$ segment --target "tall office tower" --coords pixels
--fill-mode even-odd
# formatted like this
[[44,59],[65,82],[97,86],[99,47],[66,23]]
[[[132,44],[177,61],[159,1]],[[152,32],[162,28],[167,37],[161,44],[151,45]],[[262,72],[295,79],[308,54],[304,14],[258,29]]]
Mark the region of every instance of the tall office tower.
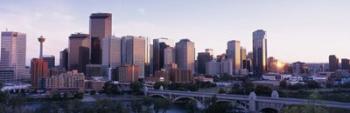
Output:
[[339,59],[334,55],[330,55],[329,58],[329,70],[333,72],[337,70],[338,68],[339,70]]
[[175,62],[175,49],[172,47],[168,47],[164,49],[164,64],[163,64],[165,67],[170,64],[174,64]]
[[35,58],[31,60],[31,71],[32,87],[35,89],[41,89],[45,88],[45,83],[44,79],[47,78],[49,73],[48,66],[47,62],[45,61],[41,58]]
[[43,44],[45,40],[46,39],[42,36],[41,35],[38,39],[38,40],[40,44],[40,53],[39,58],[42,58],[43,56]]
[[107,77],[109,81],[113,79],[113,75],[117,73],[113,73],[113,68],[114,70],[121,65],[121,39],[113,36],[112,37],[106,38],[103,39],[101,45],[102,43],[102,60],[103,76]]
[[253,71],[255,76],[259,78],[260,78],[262,74],[264,74],[267,70],[266,64],[267,62],[267,45],[266,32],[263,30],[257,30],[253,32],[253,57],[252,61],[253,65]]
[[195,68],[195,47],[194,42],[193,42],[188,39],[183,39],[176,43],[175,50],[176,54],[175,52],[176,57],[175,59],[179,69],[184,70],[190,70],[192,73],[193,75]]
[[76,34],[71,34],[69,38],[68,57],[68,66],[69,70],[77,70],[80,72],[85,72],[86,66],[86,64],[89,64],[90,39],[88,38],[91,37],[87,34],[84,34],[78,33]]
[[122,65],[135,65],[140,67],[139,79],[140,78],[144,78],[145,62],[145,38],[140,36],[136,37],[137,36],[123,36],[121,40],[122,50],[121,55],[122,53]]
[[171,41],[169,39],[165,38],[161,38],[157,39],[153,39],[153,72],[155,72],[163,68],[164,68],[164,49],[168,47],[171,47]]
[[151,54],[154,54],[150,51],[153,49],[151,45],[149,40],[151,39],[147,37],[145,37],[145,66],[144,73],[145,77],[150,77],[153,73],[151,72],[154,72],[150,69],[154,69],[150,66],[152,66],[151,59],[153,55]]
[[107,66],[113,68],[117,67],[121,65],[121,38],[118,38],[113,36],[110,38],[104,38],[102,41],[102,65]]
[[55,56],[51,55],[47,56],[42,56],[42,59],[48,63],[48,68],[50,69],[54,67],[55,67]]
[[241,67],[241,57],[240,53],[241,53],[240,41],[232,40],[227,43],[227,48],[226,53],[227,59],[232,59],[232,66],[233,64],[232,69],[233,73],[231,74],[235,75],[233,74],[238,74]]
[[247,59],[247,53],[245,48],[243,47],[241,47],[240,50],[240,56],[241,64],[241,68],[243,68],[243,61]]
[[344,70],[349,70],[350,68],[350,60],[345,58],[341,59],[341,68]]
[[63,69],[68,70],[68,49],[67,48],[65,49],[64,50],[60,52],[60,67],[65,68]]
[[90,15],[90,27],[91,45],[91,64],[101,64],[102,62],[102,48],[101,43],[102,39],[109,37],[111,37],[112,25],[112,14],[108,13],[94,13]]
[[12,80],[19,78],[23,78],[21,76],[25,73],[25,69],[26,51],[26,34],[17,32],[4,31],[6,32],[1,32],[1,53],[0,66],[4,67],[5,68],[11,68],[13,71],[14,77],[13,75]]
[[209,52],[199,52],[197,56],[197,66],[198,64],[197,68],[197,72],[200,74],[206,74],[206,65],[209,61],[213,60],[213,58],[210,54]]

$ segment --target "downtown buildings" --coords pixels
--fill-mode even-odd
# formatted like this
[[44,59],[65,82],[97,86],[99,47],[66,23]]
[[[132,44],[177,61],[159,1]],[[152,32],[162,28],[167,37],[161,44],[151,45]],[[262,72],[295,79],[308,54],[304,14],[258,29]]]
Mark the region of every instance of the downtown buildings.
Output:
[[112,14],[108,13],[92,13],[90,17],[90,27],[91,45],[91,58],[90,60],[91,64],[101,64],[102,62],[102,47],[101,43],[103,39],[111,36],[112,34]]
[[261,78],[261,75],[265,73],[267,70],[267,45],[266,32],[263,30],[257,30],[253,32],[253,60],[252,58],[253,68],[254,76],[258,77],[256,78]]
[[26,51],[26,34],[18,32],[4,31],[6,32],[1,32],[1,49],[0,68],[0,81],[10,81],[27,78],[25,76],[26,71],[25,73]]

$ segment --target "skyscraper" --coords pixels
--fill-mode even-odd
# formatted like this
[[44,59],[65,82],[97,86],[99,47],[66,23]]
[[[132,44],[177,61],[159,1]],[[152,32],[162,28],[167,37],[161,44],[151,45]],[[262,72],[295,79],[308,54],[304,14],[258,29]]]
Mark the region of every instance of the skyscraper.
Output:
[[48,68],[50,69],[54,67],[55,67],[55,56],[51,55],[47,56],[42,56],[42,59],[48,63]]
[[49,73],[48,66],[47,62],[45,61],[41,58],[34,58],[33,60],[32,58],[31,65],[31,75],[32,87],[35,89],[41,89],[45,88],[45,83],[44,79],[47,78]]
[[197,72],[200,74],[206,74],[206,64],[213,59],[213,56],[209,55],[211,54],[207,52],[199,52],[197,56]]
[[240,58],[241,64],[241,68],[243,68],[243,61],[247,59],[247,53],[245,48],[243,47],[241,47],[240,50]]
[[195,65],[195,49],[194,42],[193,42],[188,39],[183,39],[178,42],[177,42],[175,47],[176,51],[176,64],[177,64],[179,69],[184,70],[189,70],[193,73],[194,73]]
[[168,66],[167,65],[175,63],[175,49],[172,47],[168,47],[164,49],[164,66]]
[[252,58],[253,66],[253,71],[255,76],[259,78],[261,77],[261,75],[267,71],[267,66],[266,68],[267,60],[267,45],[266,32],[263,30],[257,30],[253,32],[253,60]]
[[90,27],[91,45],[91,64],[101,64],[102,62],[102,49],[101,42],[103,38],[110,37],[112,32],[112,14],[108,13],[94,13],[90,15]]
[[121,56],[122,62],[121,60],[122,65],[135,65],[140,67],[140,68],[139,78],[144,78],[145,72],[144,74],[145,66],[145,38],[140,36],[124,36],[123,38],[122,36],[121,43],[122,47],[121,50],[122,58]]
[[226,53],[227,59],[232,59],[232,71],[234,72],[230,74],[239,74],[239,72],[241,65],[241,57],[240,53],[241,53],[240,41],[234,40],[227,42],[227,48]]
[[113,68],[117,67],[121,65],[121,38],[118,38],[113,36],[110,38],[104,38],[102,41],[102,48],[103,46],[102,55],[102,65],[107,66]]
[[344,70],[349,70],[350,68],[350,60],[345,58],[341,59],[341,68]]
[[173,46],[172,45],[170,40],[166,38],[160,38],[158,39],[153,39],[153,64],[152,62],[153,66],[153,72],[155,72],[163,68],[164,68],[164,52],[165,48]]
[[65,68],[63,69],[68,70],[68,49],[67,48],[63,50],[60,52],[60,67]]
[[330,55],[329,58],[329,70],[333,72],[337,70],[338,68],[339,70],[339,59],[334,55]]
[[89,62],[90,41],[88,34],[84,34],[78,33],[76,34],[71,34],[69,38],[69,46],[68,51],[69,55],[68,56],[68,66],[69,70],[77,70],[80,72],[85,72],[86,66]]
[[0,66],[7,68],[11,68],[13,71],[14,75],[12,79],[22,78],[19,76],[22,76],[25,72],[24,73],[25,69],[26,51],[26,34],[17,32],[6,31],[1,33],[1,53]]

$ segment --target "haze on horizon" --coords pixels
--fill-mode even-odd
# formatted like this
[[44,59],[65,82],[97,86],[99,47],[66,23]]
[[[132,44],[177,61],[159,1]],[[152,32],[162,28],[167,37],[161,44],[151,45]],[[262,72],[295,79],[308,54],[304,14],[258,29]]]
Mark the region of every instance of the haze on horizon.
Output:
[[107,12],[112,13],[113,22],[113,34],[117,36],[132,35],[139,35],[151,38],[157,38],[164,37],[172,39],[175,42],[182,38],[188,38],[195,42],[196,52],[204,51],[205,48],[212,48],[217,55],[225,52],[227,40],[240,40],[242,46],[251,52],[252,44],[252,31],[259,29],[263,29],[267,32],[268,56],[272,56],[286,62],[302,61],[309,62],[328,62],[328,55],[334,54],[341,58],[350,58],[348,47],[350,40],[350,6],[350,1],[346,0],[336,0],[332,1],[326,0],[285,0],[281,1],[277,0],[222,0],[218,1],[214,0],[203,0],[199,2],[195,0],[190,1],[186,0],[167,1],[161,0],[107,0],[103,1],[95,0],[59,0],[55,1],[37,0],[0,0],[0,30],[5,32],[5,30],[22,32],[27,34],[27,64],[29,64],[31,58],[39,56],[39,44],[37,39],[41,34],[48,39],[44,44],[44,55],[56,55],[56,66],[59,60],[59,52],[68,46],[68,36],[73,33],[79,32],[88,33],[89,29],[89,14],[99,12]]

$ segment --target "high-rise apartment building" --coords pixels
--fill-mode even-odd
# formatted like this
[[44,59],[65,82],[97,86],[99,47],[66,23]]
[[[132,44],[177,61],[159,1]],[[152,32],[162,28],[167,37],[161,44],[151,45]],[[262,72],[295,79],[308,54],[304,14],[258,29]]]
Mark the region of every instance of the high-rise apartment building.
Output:
[[13,80],[20,78],[23,78],[21,77],[25,72],[26,52],[26,34],[17,32],[5,31],[6,32],[1,32],[1,51],[0,66],[4,68],[10,69],[14,70],[13,71],[14,76],[10,79]]
[[102,44],[101,46],[102,39],[106,38],[111,37],[112,29],[112,14],[108,13],[94,13],[90,15],[90,27],[91,45],[91,50],[90,54],[91,60],[90,64],[101,64],[102,62]]
[[252,61],[253,65],[253,71],[255,76],[259,78],[260,78],[262,74],[264,74],[267,70],[267,45],[266,32],[263,30],[257,30],[253,32],[253,57]]
[[185,70],[189,70],[193,73],[194,73],[195,67],[195,49],[194,42],[193,42],[188,39],[183,39],[178,42],[177,42],[175,47],[176,51],[176,64],[177,64],[179,69]]
[[227,46],[226,55],[227,59],[232,59],[232,71],[234,72],[230,74],[238,74],[240,69],[241,69],[241,54],[240,54],[241,52],[240,41],[234,40],[227,42]]
[[91,37],[87,34],[84,34],[79,33],[75,34],[71,34],[69,38],[68,57],[68,66],[69,70],[77,70],[80,72],[85,72],[86,66],[88,63],[89,65],[90,47],[90,41],[89,37]]

